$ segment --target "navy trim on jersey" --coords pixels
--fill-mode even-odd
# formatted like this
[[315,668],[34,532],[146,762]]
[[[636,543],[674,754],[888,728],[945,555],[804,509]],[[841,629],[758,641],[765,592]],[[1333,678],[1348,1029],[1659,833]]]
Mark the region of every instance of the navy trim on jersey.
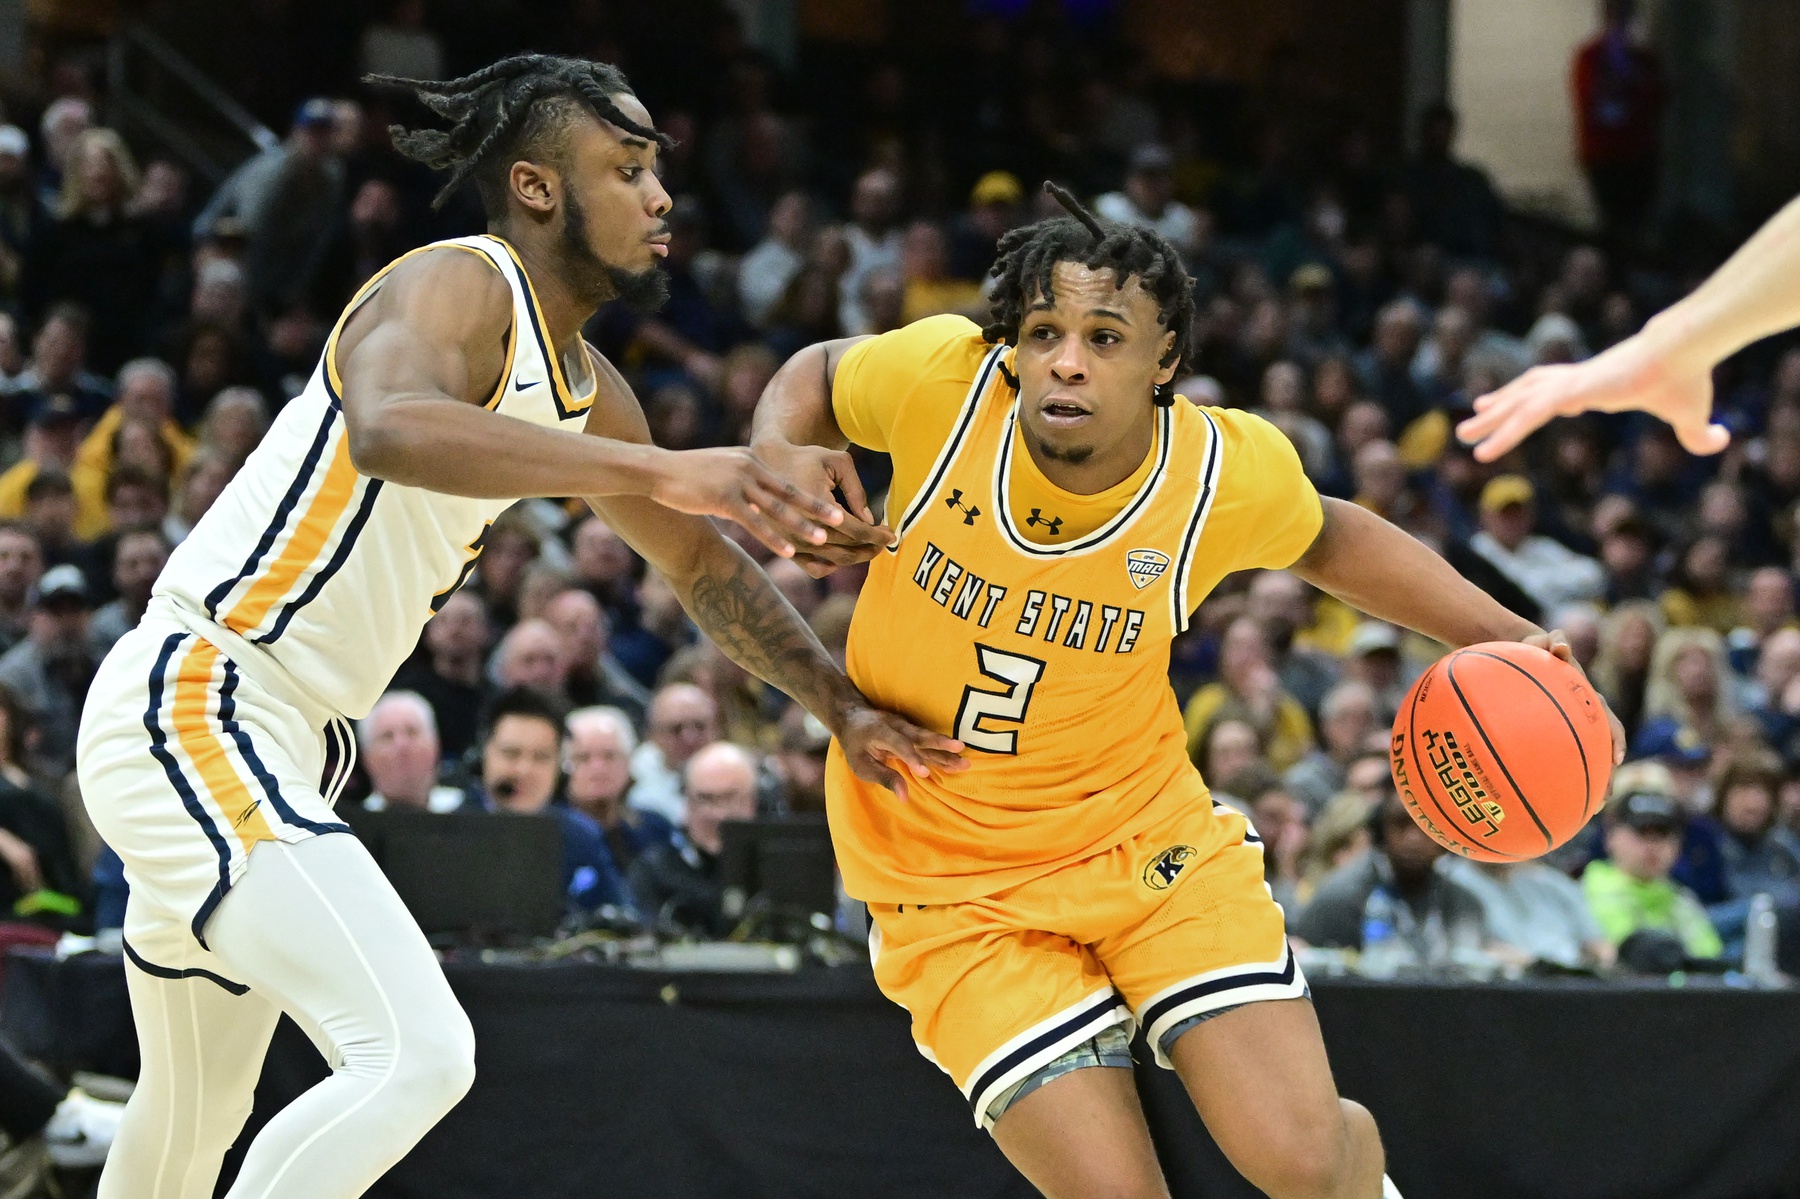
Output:
[[1271,985],[1292,986],[1296,976],[1296,963],[1291,950],[1287,949],[1284,942],[1282,970],[1237,974],[1198,983],[1166,996],[1144,1010],[1139,1017],[1142,1027],[1148,1030],[1153,1029],[1159,1020],[1181,1005],[1227,992],[1246,988]]
[[1121,1003],[1116,992],[1109,990],[1099,994],[1065,1019],[1009,1053],[982,1073],[969,1088],[967,1094],[978,1119],[984,1115],[986,1105],[990,1098],[988,1094],[1005,1075],[1055,1047],[1059,1042],[1082,1031],[1086,1027],[1118,1008]]
[[205,604],[208,617],[216,620],[218,607],[240,583],[254,574],[284,528],[315,473],[322,457],[333,425],[341,410],[341,404],[331,388],[327,372],[325,384],[330,400],[324,420],[300,467],[297,476],[279,504],[269,525],[237,575],[215,587],[206,597]]
[[1199,410],[1210,428],[1210,443],[1201,475],[1201,486],[1192,517],[1184,534],[1176,560],[1171,588],[1172,626],[1177,634],[1185,631],[1188,625],[1189,609],[1186,599],[1193,554],[1216,492],[1222,448],[1222,432],[1209,413]]
[[[565,420],[586,413],[593,403],[594,395],[590,395],[587,403],[575,408],[564,404],[564,389],[557,384],[562,375],[559,362],[553,357],[551,347],[523,264],[507,246],[507,255],[518,277],[518,287],[528,313],[547,376],[545,383],[550,387],[559,418]],[[598,370],[590,363],[590,370],[595,376],[595,390],[597,395],[598,381]],[[577,402],[571,389],[568,395],[569,405]],[[504,390],[506,383],[504,379],[501,386]]]
[[383,485],[383,480],[369,478],[358,509],[346,528],[333,555],[324,568],[317,572],[301,595],[284,607],[281,614],[269,632],[252,639],[254,644],[265,645],[278,640],[296,613],[314,600],[330,580],[342,567],[347,560],[359,535],[369,519],[376,499]]
[[1172,450],[1173,432],[1170,406],[1158,406],[1156,431],[1161,444],[1151,473],[1127,506],[1099,528],[1063,546],[1038,545],[1025,539],[1014,527],[1008,504],[1014,435],[1018,417],[1017,402],[1004,422],[998,449],[994,482],[994,502],[999,514],[997,523],[1006,539],[1015,550],[1033,557],[1049,558],[1079,553],[1099,548],[1121,533],[1156,494],[1164,478]]
[[908,530],[918,521],[934,498],[948,471],[959,455],[983,396],[987,390],[993,373],[1006,347],[996,345],[983,361],[965,398],[962,410],[927,479],[913,499],[895,530],[895,543],[887,548],[890,553],[897,553],[900,541]]
[[251,990],[248,985],[234,982],[210,971],[200,968],[175,969],[154,964],[143,958],[128,941],[122,939],[122,948],[127,959],[143,972],[155,977],[172,980],[195,978],[207,980],[217,985],[233,996],[242,996]]
[[189,814],[203,829],[219,856],[219,881],[194,918],[192,928],[195,938],[203,948],[207,946],[202,932],[206,920],[230,887],[230,848],[167,747],[168,738],[159,721],[165,685],[165,675],[176,648],[192,634],[174,633],[165,639],[149,681],[149,699],[143,722],[151,740],[150,752],[161,765]]
[[340,823],[326,824],[303,818],[282,796],[278,782],[257,754],[251,739],[235,719],[235,694],[240,678],[235,663],[223,658],[224,678],[218,690],[219,700],[218,718],[223,732],[230,737],[280,818],[286,823],[316,834],[351,831],[347,825]]

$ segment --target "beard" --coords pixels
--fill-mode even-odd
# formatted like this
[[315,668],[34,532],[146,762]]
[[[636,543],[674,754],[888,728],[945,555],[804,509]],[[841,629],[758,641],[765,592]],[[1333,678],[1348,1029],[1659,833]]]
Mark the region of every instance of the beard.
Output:
[[656,313],[669,298],[668,277],[656,266],[635,272],[606,263],[587,240],[585,212],[573,193],[566,195],[562,238],[567,262],[579,294],[593,298],[596,306],[616,299],[636,315],[647,316]]
[[1091,445],[1062,448],[1055,446],[1046,441],[1041,441],[1038,447],[1043,456],[1051,460],[1073,465],[1078,465],[1086,461],[1093,454],[1095,447]]

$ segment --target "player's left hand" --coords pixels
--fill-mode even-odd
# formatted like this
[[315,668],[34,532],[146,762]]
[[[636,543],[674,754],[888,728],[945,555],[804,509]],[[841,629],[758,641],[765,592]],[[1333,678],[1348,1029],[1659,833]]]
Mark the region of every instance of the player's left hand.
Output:
[[[1524,637],[1521,642],[1547,651],[1557,658],[1576,666],[1577,670],[1583,669],[1575,660],[1566,633],[1558,628],[1547,632]],[[1624,727],[1604,697],[1596,689],[1595,694],[1599,697],[1608,719],[1612,737],[1613,748],[1612,765],[1618,766],[1624,759],[1627,739]]]
[[920,727],[896,715],[866,706],[854,707],[845,718],[837,735],[848,765],[859,778],[890,789],[903,803],[909,800],[907,777],[926,778],[935,770],[952,773],[967,769],[970,763],[962,757],[963,743]]

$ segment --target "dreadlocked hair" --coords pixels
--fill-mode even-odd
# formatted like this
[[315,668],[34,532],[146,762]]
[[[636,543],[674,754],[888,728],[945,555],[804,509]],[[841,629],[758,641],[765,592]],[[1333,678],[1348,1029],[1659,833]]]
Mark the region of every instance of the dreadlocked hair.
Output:
[[[1093,270],[1110,269],[1117,289],[1136,276],[1142,289],[1158,303],[1158,325],[1175,333],[1174,344],[1159,364],[1173,365],[1186,355],[1194,309],[1193,286],[1173,245],[1151,229],[1100,219],[1063,188],[1048,180],[1043,187],[1070,215],[1045,220],[1007,232],[998,242],[996,261],[990,273],[998,281],[992,292],[991,321],[982,329],[984,340],[1016,347],[1024,312],[1038,298],[1053,299],[1053,270],[1059,262],[1079,263]],[[1155,387],[1155,404],[1172,405],[1175,395],[1172,381]]]
[[673,139],[624,115],[613,98],[619,94],[634,94],[622,71],[612,65],[574,58],[537,54],[512,56],[457,79],[441,81],[416,80],[382,75],[366,75],[363,82],[377,87],[409,92],[421,103],[453,124],[448,130],[389,127],[397,151],[436,170],[450,170],[450,176],[431,203],[436,210],[465,182],[474,179],[489,217],[497,217],[505,211],[506,174],[515,150],[537,146],[543,136],[561,127],[578,106],[618,128],[668,149]]

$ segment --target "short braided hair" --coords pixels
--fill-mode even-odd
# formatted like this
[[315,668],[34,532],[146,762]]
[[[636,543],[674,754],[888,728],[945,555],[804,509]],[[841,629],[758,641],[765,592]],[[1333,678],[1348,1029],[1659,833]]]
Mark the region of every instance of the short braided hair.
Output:
[[[1116,288],[1122,288],[1132,276],[1158,304],[1158,325],[1176,334],[1172,348],[1160,361],[1164,367],[1180,361],[1187,352],[1194,309],[1193,286],[1178,253],[1168,240],[1149,228],[1101,220],[1062,187],[1047,181],[1043,187],[1070,215],[1045,220],[1010,231],[999,240],[997,259],[990,273],[997,281],[991,296],[991,320],[982,330],[985,341],[1016,346],[1025,311],[1038,297],[1053,298],[1053,270],[1058,263],[1070,262],[1112,271]],[[1174,402],[1173,382],[1156,387],[1155,402],[1164,407]]]
[[537,149],[546,134],[563,129],[573,111],[581,108],[623,130],[669,149],[673,139],[626,116],[612,98],[621,93],[634,94],[623,72],[613,65],[566,57],[530,53],[507,58],[458,79],[434,82],[381,75],[364,76],[365,84],[412,93],[417,100],[453,123],[448,130],[389,127],[396,149],[405,156],[451,174],[431,204],[437,210],[466,180],[474,179],[489,218],[497,218],[505,212],[506,177],[518,152]]

